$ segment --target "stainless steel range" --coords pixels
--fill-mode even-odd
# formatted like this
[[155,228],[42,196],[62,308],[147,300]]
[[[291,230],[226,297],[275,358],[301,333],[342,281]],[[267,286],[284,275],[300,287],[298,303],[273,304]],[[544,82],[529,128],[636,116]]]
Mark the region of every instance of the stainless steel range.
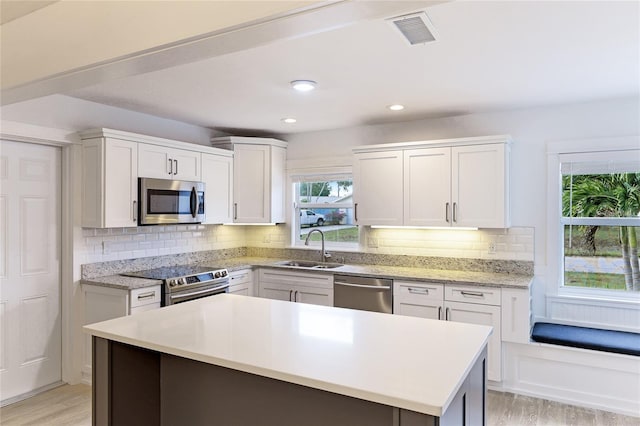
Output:
[[228,292],[230,282],[227,269],[187,265],[185,266],[165,267],[142,271],[127,273],[123,273],[122,275],[144,278],[163,280],[161,306],[167,306],[214,295]]

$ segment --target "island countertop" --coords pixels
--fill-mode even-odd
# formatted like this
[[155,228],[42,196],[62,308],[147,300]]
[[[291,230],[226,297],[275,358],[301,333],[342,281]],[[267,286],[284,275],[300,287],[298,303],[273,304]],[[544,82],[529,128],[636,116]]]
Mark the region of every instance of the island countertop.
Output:
[[234,295],[224,294],[85,326],[85,332],[98,337],[245,372],[435,416],[442,415],[486,345],[491,332],[491,327],[400,316]]

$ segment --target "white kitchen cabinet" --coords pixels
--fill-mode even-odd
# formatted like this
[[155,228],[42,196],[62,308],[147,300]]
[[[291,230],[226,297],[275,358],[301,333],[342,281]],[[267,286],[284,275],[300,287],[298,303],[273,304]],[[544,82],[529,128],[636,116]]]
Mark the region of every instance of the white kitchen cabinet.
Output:
[[403,151],[385,151],[383,152],[368,152],[354,155],[353,164],[354,198],[354,220],[359,225],[384,225],[391,226],[402,225],[403,186]]
[[212,145],[234,150],[233,175],[233,223],[280,223],[285,222],[285,181],[286,143],[275,139],[265,138],[235,137],[221,137],[212,139]]
[[357,207],[357,223],[364,225],[505,228],[510,227],[509,206],[509,136],[491,136],[485,137],[363,146],[354,149],[354,201]]
[[229,273],[230,284],[229,291],[230,294],[236,294],[248,296],[254,296],[254,292],[253,273],[251,269],[245,269],[241,270],[233,271]]
[[[82,289],[84,304],[84,316],[83,325],[104,321],[145,311],[160,308],[161,304],[161,285],[132,289],[113,288],[82,283]],[[92,350],[91,336],[84,334],[84,359],[82,373],[85,381],[91,381]]]
[[503,288],[501,296],[502,341],[530,344],[531,324],[532,324],[531,317],[532,313],[531,306],[531,297],[529,289],[517,289]]
[[139,163],[138,167],[139,177],[182,180],[189,181],[201,181],[201,152],[173,148],[165,146],[144,143],[140,143],[138,147],[138,153]]
[[467,287],[450,286],[434,283],[404,281],[394,280],[394,314],[413,316],[431,319],[452,321],[493,326],[493,332],[488,343],[488,379],[494,381],[502,381],[502,355],[501,344],[502,340],[501,295],[501,288],[496,288],[465,286]]
[[259,296],[272,299],[329,306],[333,306],[333,275],[322,273],[303,272],[266,268],[259,269]]
[[132,141],[105,137],[91,137],[83,140],[82,151],[82,226],[96,228],[129,227],[137,227],[137,212],[138,192],[137,188],[138,166],[138,144]]
[[233,155],[229,150],[225,155],[202,153],[202,181],[205,185],[205,224],[214,224],[231,223],[233,220]]

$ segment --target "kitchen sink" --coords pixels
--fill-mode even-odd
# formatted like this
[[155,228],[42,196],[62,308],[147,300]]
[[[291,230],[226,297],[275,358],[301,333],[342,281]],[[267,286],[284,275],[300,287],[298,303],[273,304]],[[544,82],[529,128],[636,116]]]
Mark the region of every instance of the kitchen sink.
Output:
[[340,267],[345,265],[339,263],[319,262],[309,261],[291,260],[280,262],[276,263],[281,266],[295,267],[299,268],[316,269],[331,269]]

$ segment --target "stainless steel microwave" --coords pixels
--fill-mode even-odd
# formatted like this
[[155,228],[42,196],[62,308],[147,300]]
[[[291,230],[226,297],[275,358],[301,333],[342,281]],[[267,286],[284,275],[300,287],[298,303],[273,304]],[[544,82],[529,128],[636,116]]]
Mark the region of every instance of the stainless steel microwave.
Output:
[[139,193],[139,225],[186,224],[201,223],[205,217],[204,193],[205,189],[205,184],[201,182],[196,182],[146,178],[140,178],[138,187]]

